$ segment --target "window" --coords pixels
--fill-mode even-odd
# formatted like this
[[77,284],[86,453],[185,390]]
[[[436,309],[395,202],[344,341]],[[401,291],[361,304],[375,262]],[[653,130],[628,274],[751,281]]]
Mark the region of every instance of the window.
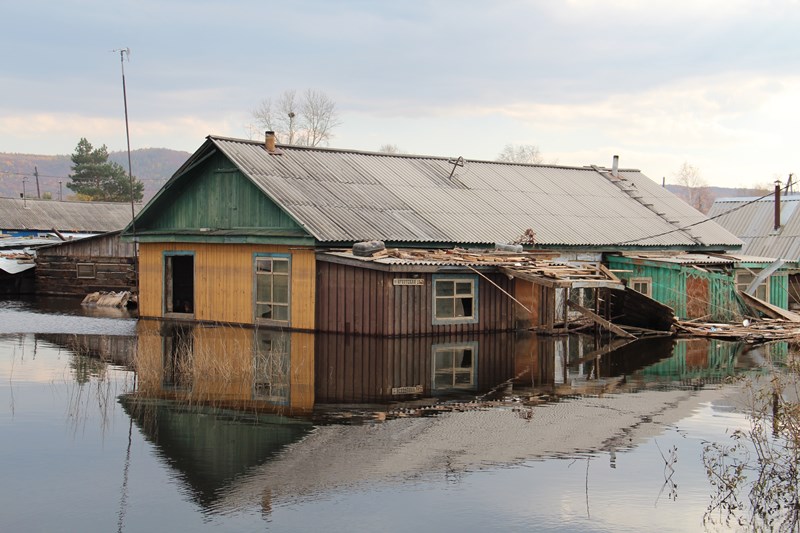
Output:
[[434,291],[433,304],[434,324],[459,323],[474,323],[478,322],[477,301],[477,291],[478,281],[476,277],[444,277],[434,276]]
[[95,279],[96,275],[95,265],[91,263],[77,263],[77,278],[82,279]]
[[[758,271],[754,272],[750,271],[738,271],[736,274],[736,286],[737,290],[744,292],[756,278],[759,273]],[[768,283],[769,277],[768,277],[758,285],[753,293],[755,297],[769,303],[768,296],[769,298]]]
[[254,368],[253,399],[265,401],[277,405],[288,405],[290,398],[290,338],[289,334],[270,331],[256,331],[255,335]]
[[469,343],[464,345],[433,345],[433,375],[432,390],[438,391],[458,389],[463,390],[472,390],[476,388],[476,361],[477,343]]
[[631,278],[629,284],[630,288],[636,291],[649,297],[653,296],[652,295],[652,278]]
[[255,256],[255,321],[288,323],[290,318],[290,256]]

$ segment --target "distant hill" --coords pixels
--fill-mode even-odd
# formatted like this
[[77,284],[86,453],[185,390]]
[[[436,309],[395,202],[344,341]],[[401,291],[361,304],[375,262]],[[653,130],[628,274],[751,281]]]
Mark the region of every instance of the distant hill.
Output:
[[[61,190],[64,199],[73,194],[66,186],[71,169],[70,155],[54,155],[56,156],[10,153],[0,153],[0,197],[19,197],[23,190],[23,176],[25,179],[25,194],[30,197],[37,197],[36,182],[33,171],[38,168],[39,178],[39,187],[41,194],[50,193],[53,199],[59,199],[59,181],[61,181]],[[131,151],[131,159],[134,176],[144,182],[144,202],[147,202],[188,158],[191,153],[161,148],[145,148]],[[127,151],[118,151],[109,153],[109,159],[118,163],[128,170]]]
[[[708,186],[700,189],[702,192],[702,204],[699,210],[705,213],[707,213],[715,199],[719,198],[748,196],[759,197],[772,192],[764,189],[748,188],[731,188],[712,186]],[[673,184],[666,184],[666,189],[690,204],[689,200],[692,196],[689,192],[690,188],[684,186]],[[693,196],[697,198],[697,193]]]

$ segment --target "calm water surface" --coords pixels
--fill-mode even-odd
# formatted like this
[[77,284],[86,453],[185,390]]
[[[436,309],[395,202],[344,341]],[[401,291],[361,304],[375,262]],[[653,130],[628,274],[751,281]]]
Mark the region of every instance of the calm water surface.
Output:
[[703,524],[712,491],[702,460],[704,441],[725,441],[731,429],[749,427],[736,386],[722,384],[740,371],[761,372],[760,365],[787,351],[785,347],[748,352],[733,344],[688,343],[651,344],[595,359],[593,340],[552,340],[508,338],[440,339],[417,345],[362,346],[353,340],[220,328],[182,328],[83,310],[73,302],[0,301],[0,452],[3,531],[488,531],[697,531],[729,529]]

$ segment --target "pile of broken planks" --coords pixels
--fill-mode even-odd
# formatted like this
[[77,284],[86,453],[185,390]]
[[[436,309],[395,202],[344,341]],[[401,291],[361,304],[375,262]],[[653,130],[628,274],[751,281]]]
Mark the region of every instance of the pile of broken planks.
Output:
[[740,323],[697,323],[693,321],[680,321],[674,325],[679,335],[685,335],[706,337],[755,343],[767,342],[775,340],[800,340],[800,314],[780,308],[739,290],[743,301],[753,311],[766,317],[754,319],[748,318]]
[[787,321],[782,319],[764,319],[751,322],[745,320],[742,324],[722,323],[696,323],[689,321],[680,321],[674,326],[680,336],[706,337],[734,341],[742,341],[750,343],[759,343],[780,340],[800,339],[800,323]]
[[514,252],[483,250],[469,250],[461,248],[428,250],[424,249],[399,249],[395,248],[381,250],[371,255],[369,259],[375,260],[388,257],[411,261],[427,261],[447,263],[468,263],[477,264],[484,263],[496,265],[501,264],[518,266],[530,264],[541,264],[543,259],[548,260],[556,256],[550,252],[529,251],[523,252]]

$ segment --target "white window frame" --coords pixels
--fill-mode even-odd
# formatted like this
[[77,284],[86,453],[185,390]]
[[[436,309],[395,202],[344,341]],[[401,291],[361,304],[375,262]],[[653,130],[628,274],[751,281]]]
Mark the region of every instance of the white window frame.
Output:
[[[432,354],[431,363],[432,374],[431,379],[431,391],[477,390],[477,367],[478,345],[475,341],[470,343],[434,344],[431,349]],[[456,365],[457,351],[462,355],[465,350],[470,350],[471,356],[470,367]],[[450,376],[447,386],[439,385],[444,376]],[[450,357],[449,364],[440,365],[443,361],[448,356]]]
[[[478,296],[479,282],[477,276],[469,275],[434,275],[432,287],[432,310],[433,324],[437,325],[452,324],[472,324],[478,322]],[[439,316],[439,304],[448,300],[453,300],[453,316]],[[464,314],[460,315],[457,310],[457,304],[461,303],[461,310],[464,306],[461,300],[471,299],[471,315]],[[453,294],[439,294],[440,288],[452,283]],[[469,292],[459,290],[459,285],[469,284]]]
[[[291,255],[283,254],[255,253],[253,261],[253,307],[254,319],[256,323],[270,324],[289,325],[291,321],[291,297],[292,279],[291,272],[292,268]],[[286,283],[286,301],[275,299],[276,276],[285,277]],[[259,300],[259,283],[264,283],[269,279],[269,299]],[[286,271],[278,271],[274,269],[275,264],[285,264]],[[276,309],[285,309],[285,317],[283,311],[277,319],[272,312]],[[268,262],[270,266],[270,270],[260,270],[260,265]],[[271,313],[269,317],[261,316],[267,312]]]
[[[635,278],[630,278],[628,286],[633,290],[651,298],[652,298],[652,277],[637,277]],[[636,286],[638,284],[647,286],[645,291],[637,289]]]
[[[735,274],[735,281],[737,290],[744,292],[753,281],[760,275],[760,271],[744,270],[738,270]],[[754,296],[766,302],[770,302],[770,284],[771,276],[767,276],[755,289]],[[742,280],[743,276],[749,278],[743,281]]]

